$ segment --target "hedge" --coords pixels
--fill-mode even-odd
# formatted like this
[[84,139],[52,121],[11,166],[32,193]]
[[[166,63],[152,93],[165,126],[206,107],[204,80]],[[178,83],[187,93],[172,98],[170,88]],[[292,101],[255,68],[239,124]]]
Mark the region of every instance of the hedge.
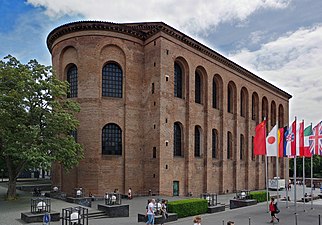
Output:
[[180,200],[176,201],[168,202],[167,208],[169,213],[177,213],[178,217],[179,218],[180,218],[197,215],[207,213],[208,207],[208,203],[206,199],[183,199],[185,200]]
[[[267,198],[266,194],[267,192],[265,191],[254,191],[256,192],[251,192],[250,195],[250,199],[256,199],[258,203],[259,202],[265,202],[266,200],[266,196]],[[268,192],[268,200],[269,198],[270,200],[269,194]]]

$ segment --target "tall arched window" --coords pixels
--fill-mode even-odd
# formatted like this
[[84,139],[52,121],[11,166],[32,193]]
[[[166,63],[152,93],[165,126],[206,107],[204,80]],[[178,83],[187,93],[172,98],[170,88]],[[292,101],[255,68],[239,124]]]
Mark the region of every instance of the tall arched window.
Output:
[[252,95],[252,120],[255,120],[257,124],[259,121],[259,98],[257,93],[255,91]]
[[232,138],[232,134],[229,130],[227,133],[227,159],[232,159],[232,151],[233,145],[232,140],[233,142]]
[[122,98],[122,87],[123,75],[122,70],[118,64],[114,63],[108,63],[103,67],[102,72],[102,96]]
[[244,135],[242,134],[240,134],[240,160],[243,160],[244,159],[245,151],[245,142]]
[[201,132],[199,127],[197,126],[195,126],[195,140],[194,153],[195,157],[200,157],[201,155]]
[[280,104],[278,110],[278,124],[280,125],[278,125],[280,128],[284,126],[284,110],[283,105]]
[[235,103],[236,99],[236,89],[235,85],[231,80],[228,84],[227,91],[227,111],[230,113],[235,113],[236,111],[236,107]]
[[271,125],[272,127],[276,125],[276,106],[275,101],[272,101],[271,104],[271,119],[270,117],[271,121]]
[[105,155],[122,155],[122,131],[120,127],[116,124],[112,123],[105,125],[102,130],[102,154]]
[[246,117],[248,115],[247,111],[248,113],[248,96],[247,91],[245,87],[244,86],[241,90],[240,95],[240,114],[242,117]]
[[182,79],[182,70],[179,64],[178,63],[174,63],[174,96],[180,98],[182,98],[183,94],[182,95],[183,90]]
[[218,144],[218,131],[215,129],[213,129],[212,132],[212,158],[217,158]]
[[[270,120],[269,119],[268,116],[268,101],[266,97],[263,97],[262,100],[262,122],[265,118],[266,120],[266,121]],[[268,127],[269,123],[267,122],[266,124],[266,130],[268,130]]]
[[69,90],[67,94],[68,99],[69,98],[73,98],[78,96],[78,73],[77,66],[73,64],[74,65],[69,66],[68,70],[67,71],[67,81],[69,84]]
[[212,95],[213,99],[212,97],[213,101],[213,105],[212,103],[213,108],[219,109],[217,108],[219,108],[218,104],[219,106],[219,95],[218,84],[215,78],[213,78],[213,91],[212,89],[213,97]]
[[182,156],[182,133],[181,124],[179,122],[175,122],[174,125],[174,156]]
[[202,82],[201,75],[197,72],[195,72],[195,102],[201,104],[202,102]]

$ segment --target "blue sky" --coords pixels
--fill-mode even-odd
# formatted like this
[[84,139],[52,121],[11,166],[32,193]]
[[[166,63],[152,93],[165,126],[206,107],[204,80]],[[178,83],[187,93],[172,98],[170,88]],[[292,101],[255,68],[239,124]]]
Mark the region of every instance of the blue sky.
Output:
[[322,1],[314,0],[201,0],[151,0],[147,1],[141,0],[46,0],[0,0],[0,14],[2,18],[0,22],[0,59],[9,54],[13,55],[25,63],[34,58],[43,64],[50,65],[51,61],[50,55],[46,45],[46,38],[49,32],[56,27],[66,23],[81,20],[101,20],[119,23],[128,22],[162,21],[172,26],[227,57],[271,83],[290,93],[293,97],[290,102],[290,120],[296,116],[300,120],[304,119],[307,124],[311,122],[315,124],[322,119],[322,114],[318,110],[322,103]]

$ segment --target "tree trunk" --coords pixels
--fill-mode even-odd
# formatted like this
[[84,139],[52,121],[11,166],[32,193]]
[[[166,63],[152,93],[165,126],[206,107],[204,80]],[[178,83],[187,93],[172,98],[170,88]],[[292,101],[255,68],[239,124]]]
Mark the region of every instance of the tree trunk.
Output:
[[7,199],[10,200],[15,199],[16,197],[16,179],[9,176],[8,186],[7,195]]

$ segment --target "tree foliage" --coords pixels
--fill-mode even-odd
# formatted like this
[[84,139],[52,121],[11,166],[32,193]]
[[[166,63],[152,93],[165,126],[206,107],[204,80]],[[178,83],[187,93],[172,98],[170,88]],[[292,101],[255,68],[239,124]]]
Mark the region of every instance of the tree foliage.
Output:
[[80,110],[77,103],[66,98],[67,82],[63,82],[57,79],[52,73],[51,67],[46,66],[39,64],[35,59],[26,64],[22,64],[15,58],[9,55],[0,61],[0,156],[5,162],[8,172],[9,180],[8,197],[15,197],[15,190],[10,190],[10,185],[15,187],[15,182],[22,170],[30,168],[40,168],[49,169],[53,162],[60,162],[67,170],[76,165],[83,156],[82,148],[69,133],[75,130],[79,124],[74,114]]
[[[313,158],[313,174],[314,178],[322,178],[322,157],[318,155],[314,155]],[[296,161],[296,170],[298,178],[303,176],[303,159],[301,158],[297,158]],[[311,177],[311,158],[305,158],[305,176],[307,177]],[[290,176],[293,177],[294,171],[294,159],[290,159],[289,162]]]

